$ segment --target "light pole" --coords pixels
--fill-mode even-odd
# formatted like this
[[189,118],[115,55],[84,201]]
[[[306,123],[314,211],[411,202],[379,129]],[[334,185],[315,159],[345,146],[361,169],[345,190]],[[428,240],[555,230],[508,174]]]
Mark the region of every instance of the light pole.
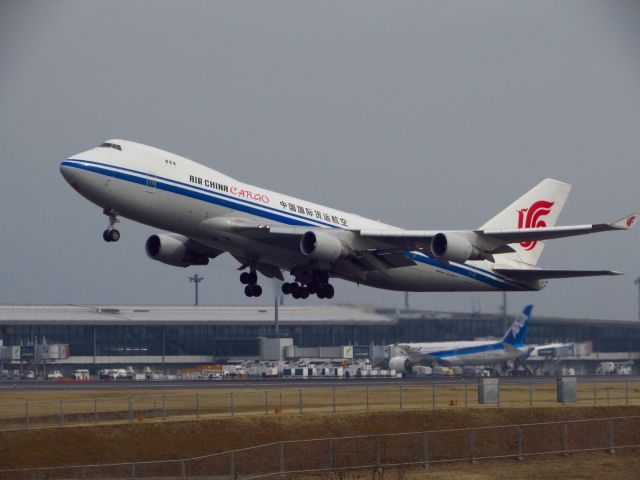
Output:
[[639,305],[638,316],[640,321],[640,277],[638,277],[634,282],[638,287],[639,292],[638,293],[639,297],[638,302],[639,300]]
[[189,282],[195,284],[195,303],[196,307],[199,303],[198,294],[198,286],[200,282],[204,280],[204,277],[200,276],[196,273],[195,272],[194,276],[189,277]]

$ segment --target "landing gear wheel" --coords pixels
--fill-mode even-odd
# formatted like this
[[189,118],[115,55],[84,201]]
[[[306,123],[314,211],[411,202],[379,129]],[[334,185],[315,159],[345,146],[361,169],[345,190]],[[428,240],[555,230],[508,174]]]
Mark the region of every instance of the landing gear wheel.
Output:
[[262,293],[262,288],[261,286],[256,284],[252,286],[252,293],[254,297],[260,297]]
[[245,286],[244,292],[247,297],[252,297],[253,295],[253,289],[251,285],[246,285],[248,286]]
[[291,284],[286,282],[284,283],[283,283],[281,288],[282,292],[284,295],[288,295],[291,294]]
[[306,287],[302,287],[300,290],[300,298],[305,299],[309,297],[309,292],[307,288]]
[[257,275],[255,271],[248,272],[249,284],[256,284],[257,282]]
[[334,288],[331,284],[327,284],[325,288],[324,294],[327,299],[330,299],[334,297]]
[[247,272],[242,272],[240,275],[240,282],[245,285],[248,285],[250,282],[250,274]]
[[108,232],[109,240],[109,241],[113,242],[117,242],[120,238],[120,234],[118,230],[117,230],[114,229]]
[[292,297],[295,299],[299,299],[300,297],[300,295],[301,289],[299,285],[295,283],[292,283],[290,288]]
[[306,289],[307,288],[309,295],[312,295],[316,293],[318,289],[317,285],[314,283],[310,283],[312,284],[307,285]]
[[105,230],[103,233],[102,237],[105,242],[111,242],[110,235],[110,234],[109,230]]

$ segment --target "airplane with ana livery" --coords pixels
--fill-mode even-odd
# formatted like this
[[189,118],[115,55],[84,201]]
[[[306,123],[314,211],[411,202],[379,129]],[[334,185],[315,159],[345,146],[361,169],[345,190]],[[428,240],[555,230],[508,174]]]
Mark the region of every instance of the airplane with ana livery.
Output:
[[[534,291],[546,287],[548,279],[620,274],[609,270],[542,269],[536,266],[546,240],[613,230],[628,230],[636,221],[638,213],[610,223],[555,227],[556,222],[570,192],[571,185],[552,179],[545,179],[480,227],[467,230],[407,230],[342,211],[247,184],[196,162],[160,149],[126,140],[109,140],[99,146],[67,158],[60,165],[61,174],[77,192],[103,209],[109,220],[102,237],[108,242],[118,242],[121,233],[114,226],[123,217],[169,232],[151,235],[146,242],[146,253],[152,259],[177,267],[208,264],[209,260],[227,251],[240,262],[240,280],[247,296],[261,296],[257,273],[283,281],[282,292],[296,298],[305,298],[314,294],[321,298],[332,298],[335,291],[329,280],[336,278],[383,289],[418,292],[452,291]],[[284,282],[283,272],[291,274],[294,281]]]
[[402,353],[389,359],[389,368],[401,373],[411,372],[414,365],[438,366],[484,366],[500,364],[526,356],[533,350],[525,344],[525,340],[533,305],[527,305],[521,314],[517,316],[512,324],[500,341],[464,341],[398,344]]

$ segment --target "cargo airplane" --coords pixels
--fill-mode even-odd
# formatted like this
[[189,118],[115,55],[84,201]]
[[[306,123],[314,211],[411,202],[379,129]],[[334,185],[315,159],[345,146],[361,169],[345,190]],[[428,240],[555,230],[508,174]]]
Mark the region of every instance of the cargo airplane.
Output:
[[411,372],[414,365],[441,366],[482,366],[501,364],[511,360],[515,360],[529,355],[533,348],[526,345],[525,340],[533,305],[527,305],[522,313],[516,317],[514,321],[500,341],[461,341],[399,344],[402,353],[389,359],[389,368],[402,373]]
[[[209,260],[227,251],[240,262],[240,280],[247,296],[261,296],[257,273],[283,281],[282,292],[296,298],[305,298],[314,294],[321,298],[332,298],[335,291],[329,280],[336,278],[388,290],[423,292],[432,291],[535,291],[545,287],[548,279],[619,274],[608,270],[542,269],[536,266],[546,240],[605,231],[629,229],[636,221],[638,213],[610,223],[555,227],[556,222],[571,189],[570,184],[546,178],[479,228],[465,230],[406,230],[332,208],[246,184],[196,162],[160,149],[126,140],[109,140],[94,148],[71,156],[60,164],[61,174],[76,191],[101,208],[110,221],[102,236],[106,242],[118,242],[121,234],[115,227],[121,216],[169,232],[151,235],[146,242],[146,253],[152,259],[177,267],[208,264]],[[294,281],[284,282],[283,272],[291,273]]]

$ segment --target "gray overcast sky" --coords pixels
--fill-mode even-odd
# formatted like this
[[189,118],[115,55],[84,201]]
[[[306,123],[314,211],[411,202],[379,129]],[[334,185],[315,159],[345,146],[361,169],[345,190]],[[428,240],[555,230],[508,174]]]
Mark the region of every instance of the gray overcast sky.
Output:
[[[635,1],[423,1],[89,2],[0,2],[0,136],[2,201],[0,303],[190,303],[194,294],[186,278],[196,271],[204,276],[200,299],[209,304],[268,303],[272,286],[260,300],[244,298],[233,260],[227,255],[202,268],[176,269],[147,259],[143,243],[154,230],[125,220],[121,225],[122,241],[106,245],[101,237],[107,217],[67,186],[57,170],[60,160],[112,137],[131,139],[182,154],[239,179],[408,228],[470,228],[478,226],[540,180],[548,176],[572,183],[574,188],[559,222],[563,224],[609,221],[639,209],[638,179],[640,168],[640,11]],[[637,319],[637,290],[632,280],[640,275],[638,228],[632,232],[550,241],[540,262],[546,268],[614,268],[628,273],[622,277],[552,281],[544,292],[509,294],[510,313],[531,302],[539,314]],[[502,294],[410,294],[413,307],[466,310],[477,300],[485,312],[497,311]],[[335,302],[400,306],[404,295],[336,282]]]

